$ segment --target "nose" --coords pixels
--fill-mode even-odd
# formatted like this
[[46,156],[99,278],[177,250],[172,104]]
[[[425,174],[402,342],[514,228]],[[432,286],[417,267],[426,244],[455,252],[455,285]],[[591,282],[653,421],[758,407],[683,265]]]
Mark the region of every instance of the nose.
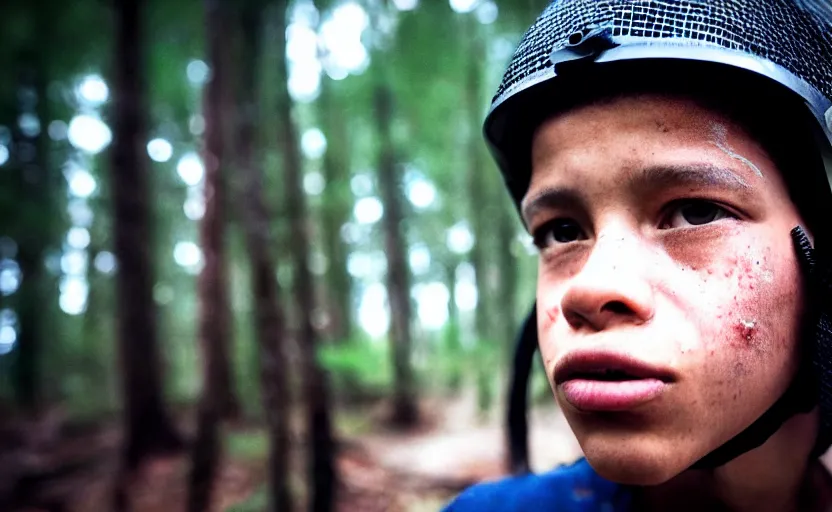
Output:
[[654,313],[654,295],[648,274],[649,270],[649,256],[641,248],[637,235],[599,236],[583,268],[571,280],[561,301],[561,309],[566,320],[573,329],[580,330],[602,331],[621,325],[640,325],[650,320]]

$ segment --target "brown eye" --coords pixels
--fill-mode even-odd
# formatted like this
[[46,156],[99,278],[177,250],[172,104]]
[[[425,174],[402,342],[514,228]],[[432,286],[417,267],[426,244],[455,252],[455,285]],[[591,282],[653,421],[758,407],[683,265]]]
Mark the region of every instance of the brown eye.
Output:
[[561,218],[550,221],[539,228],[534,234],[534,243],[540,250],[556,244],[564,244],[580,240],[585,238],[583,231],[577,222],[572,219],[565,218]]
[[692,200],[679,203],[673,208],[669,212],[667,219],[662,227],[666,229],[679,228],[689,226],[698,226],[708,224],[726,218],[732,218],[733,216],[723,208],[712,202],[703,200]]

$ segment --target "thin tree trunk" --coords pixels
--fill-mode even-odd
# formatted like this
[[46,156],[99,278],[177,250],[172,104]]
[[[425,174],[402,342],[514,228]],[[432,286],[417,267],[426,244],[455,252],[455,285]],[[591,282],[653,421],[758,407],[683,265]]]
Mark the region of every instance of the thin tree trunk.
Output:
[[[517,297],[518,262],[512,251],[512,247],[518,234],[516,214],[508,205],[508,201],[503,200],[505,206],[499,214],[497,233],[498,242],[497,255],[499,274],[499,294],[500,299],[498,320],[500,324],[500,342],[504,348],[504,360],[507,364],[511,360],[514,350],[514,341],[518,324],[516,319]],[[499,199],[494,202],[499,204]]]
[[483,110],[480,91],[482,78],[481,63],[485,56],[483,44],[477,33],[476,20],[470,16],[462,21],[467,25],[471,48],[466,71],[466,95],[469,130],[468,153],[469,157],[468,186],[469,216],[475,242],[470,253],[470,263],[474,269],[478,298],[475,313],[474,332],[480,342],[487,333],[494,332],[490,329],[491,316],[487,275],[486,248],[486,235],[488,212],[486,196],[487,179],[484,175],[482,152],[482,142],[479,136]]
[[188,505],[189,512],[200,512],[208,509],[221,449],[219,437],[220,421],[222,417],[232,417],[238,414],[238,405],[232,386],[228,346],[230,319],[227,289],[224,235],[225,222],[223,203],[224,195],[223,168],[226,163],[224,157],[224,123],[229,110],[223,107],[227,97],[227,68],[225,32],[223,28],[228,9],[224,0],[204,0],[206,37],[211,74],[203,99],[205,124],[203,155],[205,170],[204,194],[205,210],[200,227],[204,266],[198,278],[198,294],[199,304],[198,335],[203,357],[203,385],[199,408],[196,436],[192,447]]
[[406,242],[403,230],[404,215],[401,178],[396,168],[394,144],[391,131],[393,114],[392,93],[388,84],[381,81],[374,87],[374,108],[380,148],[378,168],[379,187],[384,209],[382,224],[387,262],[387,290],[391,316],[390,340],[394,372],[394,398],[392,424],[402,427],[412,426],[418,422],[418,409],[416,403],[415,379],[410,358],[412,350],[411,327],[412,306],[410,300],[410,277],[406,252]]
[[230,360],[230,309],[228,296],[227,267],[225,244],[225,197],[224,168],[227,164],[223,149],[225,145],[226,119],[230,112],[228,82],[231,75],[228,69],[228,41],[223,27],[230,7],[226,0],[204,0],[206,29],[211,75],[203,100],[203,110],[205,121],[203,160],[205,168],[204,195],[205,211],[199,228],[204,260],[204,267],[198,279],[199,311],[199,338],[203,353],[207,389],[215,401],[218,414],[224,418],[233,418],[239,413],[239,404],[234,389]]
[[[18,226],[16,240],[18,247],[17,259],[23,279],[17,296],[18,329],[16,363],[14,367],[14,386],[18,408],[30,416],[39,414],[45,404],[42,374],[42,358],[45,339],[43,309],[46,297],[44,262],[51,234],[49,228],[51,221],[48,214],[42,219],[36,219],[36,225]],[[48,148],[45,130],[48,102],[43,71],[36,52],[26,52],[20,60],[25,71],[20,81],[21,87],[34,91],[37,105],[34,111],[42,127],[37,134],[20,134],[15,147],[22,148],[27,147],[33,150],[29,156],[17,155],[20,188],[20,194],[25,204],[22,210],[30,213],[30,218],[25,219],[24,223],[31,223],[36,209],[50,208],[52,183],[48,163]],[[20,112],[33,113],[30,105],[24,106],[21,101]]]
[[144,2],[140,0],[114,1],[116,44],[114,62],[111,169],[114,216],[114,248],[118,263],[117,280],[118,338],[124,402],[125,458],[127,470],[135,469],[142,460],[154,454],[165,454],[181,450],[182,443],[170,420],[163,403],[162,371],[157,334],[157,319],[152,294],[154,282],[151,260],[153,239],[150,219],[149,196],[145,146],[147,140],[142,23]]
[[[308,266],[310,245],[309,220],[302,183],[302,168],[297,135],[291,112],[292,103],[288,90],[288,66],[285,49],[285,38],[280,37],[276,48],[278,57],[277,67],[278,77],[276,85],[278,110],[277,114],[279,141],[282,151],[285,192],[285,200],[290,227],[294,271],[293,294],[299,318],[300,328],[298,339],[304,372],[304,386],[307,411],[307,427],[309,454],[310,501],[309,510],[317,512],[334,510],[336,487],[336,477],[334,461],[335,447],[331,426],[328,381],[328,376],[319,365],[317,357],[317,334],[312,321],[316,306],[313,295],[314,289],[313,279]],[[277,4],[278,28],[287,27],[286,17],[288,4],[287,0],[279,0]]]
[[332,325],[329,330],[331,338],[340,341],[348,340],[352,333],[352,281],[347,270],[347,261],[348,251],[341,234],[341,228],[349,221],[352,199],[349,187],[349,140],[346,121],[339,99],[335,95],[335,83],[323,76],[319,101],[327,144],[323,168],[326,187],[323,194],[323,206],[322,227],[325,251],[329,259],[326,288],[330,295],[328,300]]
[[254,1],[245,4],[241,16],[239,30],[242,41],[240,52],[240,80],[238,145],[239,165],[238,170],[240,187],[235,189],[242,216],[251,269],[251,284],[254,297],[254,321],[259,350],[261,394],[267,422],[269,443],[268,468],[269,500],[268,512],[292,511],[292,502],[289,487],[289,463],[290,441],[289,422],[290,404],[288,370],[285,352],[286,329],[283,312],[279,301],[280,291],[275,272],[276,264],[268,250],[272,245],[270,225],[271,218],[263,196],[263,173],[256,161],[256,129],[259,120],[257,99],[256,70],[260,64],[262,4]]

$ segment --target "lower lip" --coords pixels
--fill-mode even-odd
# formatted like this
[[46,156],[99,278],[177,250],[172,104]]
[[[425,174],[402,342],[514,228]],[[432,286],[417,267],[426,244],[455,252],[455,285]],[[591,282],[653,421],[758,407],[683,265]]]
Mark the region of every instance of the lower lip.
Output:
[[582,379],[574,379],[563,383],[561,387],[567,401],[579,410],[590,411],[620,411],[629,410],[652,400],[661,394],[667,388],[667,383],[657,379],[644,379],[624,381],[605,381]]

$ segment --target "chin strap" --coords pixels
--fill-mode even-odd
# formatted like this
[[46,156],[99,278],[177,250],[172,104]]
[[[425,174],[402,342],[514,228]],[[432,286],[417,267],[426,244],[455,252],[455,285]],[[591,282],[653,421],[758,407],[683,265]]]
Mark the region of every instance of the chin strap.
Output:
[[832,332],[830,318],[832,290],[830,277],[832,268],[828,265],[817,265],[815,252],[804,230],[799,226],[790,231],[806,285],[806,315],[801,340],[812,340],[804,349],[800,366],[792,383],[780,398],[759,418],[742,432],[695,463],[691,469],[712,469],[723,465],[741,455],[760,446],[794,415],[809,412],[820,402],[823,421],[821,432],[814,451],[819,457],[829,445],[829,436],[832,417],[824,412],[824,404],[832,405]]

